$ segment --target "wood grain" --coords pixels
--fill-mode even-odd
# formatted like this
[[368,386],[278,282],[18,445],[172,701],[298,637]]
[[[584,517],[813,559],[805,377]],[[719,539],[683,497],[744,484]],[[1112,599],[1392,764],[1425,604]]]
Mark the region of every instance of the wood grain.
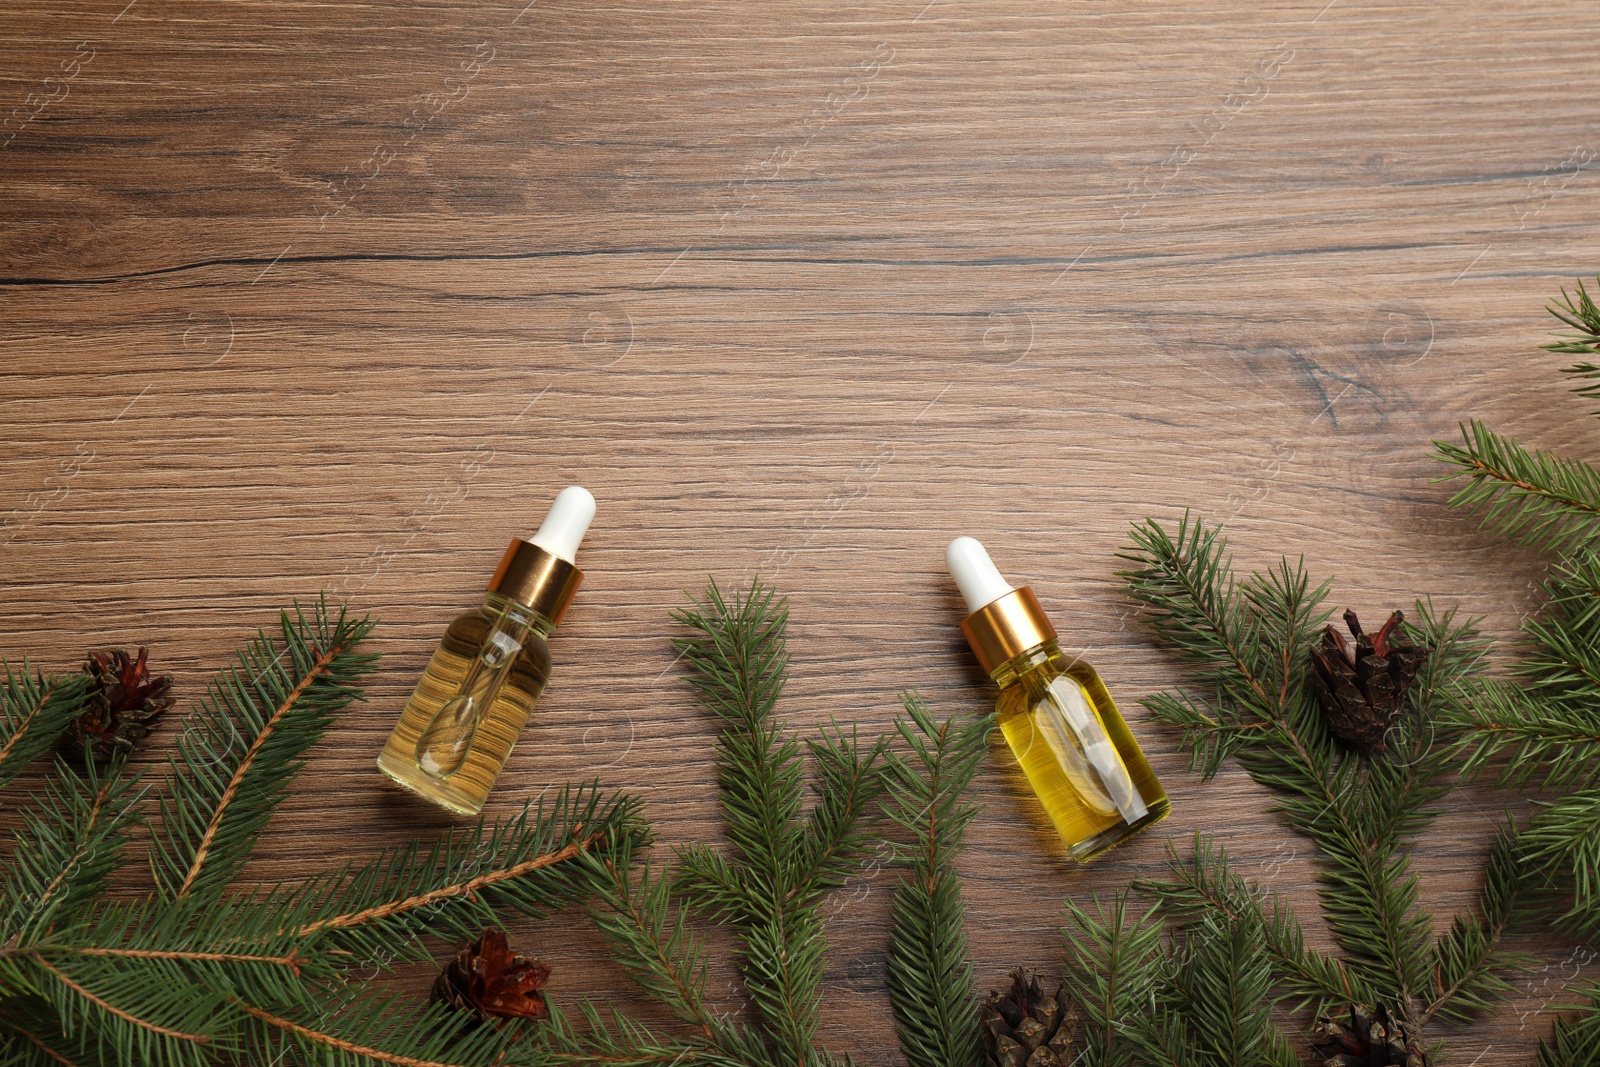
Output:
[[[959,532],[983,537],[1008,573],[1033,584],[1070,643],[1091,655],[1126,706],[1178,679],[1112,577],[1129,522],[1193,509],[1228,522],[1243,564],[1301,553],[1345,603],[1376,614],[1428,591],[1508,639],[1533,603],[1542,561],[1479,535],[1447,509],[1427,443],[1474,415],[1539,446],[1600,455],[1600,429],[1555,378],[1543,302],[1596,264],[1594,8],[1573,2],[1082,5],[959,0],[645,5],[87,0],[0,10],[2,351],[0,448],[4,653],[67,669],[88,646],[145,643],[191,697],[235,646],[288,600],[327,590],[382,618],[372,644],[385,654],[367,695],[320,746],[249,872],[291,878],[447,823],[382,787],[372,761],[445,622],[475,601],[508,536],[526,532],[561,485],[587,484],[601,501],[582,595],[555,645],[556,677],[491,806],[504,813],[551,784],[592,775],[643,794],[665,842],[717,838],[708,723],[673,665],[671,611],[710,574],[735,582],[759,570],[791,596],[795,669],[782,711],[802,731],[836,717],[886,729],[902,687],[920,688],[940,710],[980,707],[990,695],[961,643],[941,546]],[[1167,839],[1213,829],[1251,872],[1313,913],[1308,847],[1265,814],[1268,799],[1235,769],[1201,784],[1164,729],[1139,727],[1175,801],[1168,823],[1085,870],[1066,865],[998,754],[977,785],[984,807],[966,864],[975,956],[986,987],[1017,963],[1058,968],[1057,907],[1159,867]],[[882,976],[890,874],[875,872],[832,903],[827,1044],[871,1064],[897,1063]],[[1524,798],[1478,788],[1456,794],[1417,857],[1439,924],[1469,904],[1494,820]],[[1563,981],[1594,966],[1547,940],[1512,1004],[1453,1043],[1460,1063],[1526,1065]],[[566,922],[511,924],[516,940],[554,965],[557,996],[628,992],[591,933]],[[741,1002],[727,951],[714,977],[724,1008]]]

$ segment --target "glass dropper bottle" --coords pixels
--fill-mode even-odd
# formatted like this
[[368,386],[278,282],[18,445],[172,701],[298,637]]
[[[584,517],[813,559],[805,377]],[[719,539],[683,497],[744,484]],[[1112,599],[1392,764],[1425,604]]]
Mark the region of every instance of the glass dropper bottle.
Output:
[[1001,575],[981,543],[970,537],[959,537],[949,544],[946,560],[970,611],[960,626],[981,665],[998,687],[997,720],[1031,787],[1075,860],[1087,860],[1167,816],[1170,802],[1097,671],[1085,661],[1062,652],[1056,632],[1030,587],[1012,587]]
[[587,490],[573,485],[558,494],[539,530],[529,540],[513,539],[489,584],[483,605],[451,622],[376,763],[397,784],[453,812],[472,816],[481,810],[548,680],[551,662],[547,639],[566,612],[584,575],[575,565],[576,552],[595,514],[595,500]]

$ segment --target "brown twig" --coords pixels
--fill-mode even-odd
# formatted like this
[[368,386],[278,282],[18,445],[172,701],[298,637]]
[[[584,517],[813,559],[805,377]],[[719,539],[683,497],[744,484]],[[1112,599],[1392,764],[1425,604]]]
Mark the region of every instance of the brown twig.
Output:
[[1484,461],[1475,456],[1469,456],[1468,462],[1461,465],[1469,468],[1468,477],[1493,480],[1522,491],[1531,496],[1539,496],[1559,503],[1577,510],[1600,514],[1600,509],[1585,501],[1519,479],[1489,465]]
[[467,881],[433,890],[407,898],[307,924],[297,932],[303,938],[327,929],[351,927],[431,904],[436,901],[469,894],[479,890],[576,857],[604,836],[604,832],[595,832],[556,851],[542,854],[502,870],[490,872]]
[[42,1039],[28,1031],[8,1022],[10,1029],[32,1043],[53,1060],[65,1067],[78,1067],[78,1066],[44,1043]]
[[[694,1011],[696,1023],[708,1039],[714,1038],[714,1030],[699,999],[693,992],[673,962],[661,948],[659,943],[653,935],[649,940],[657,951],[657,959],[667,974],[683,1003]],[[645,917],[634,906],[630,891],[631,886],[612,861],[607,858],[605,865],[617,893],[617,897],[626,907],[624,914],[637,928],[644,929],[648,927]]]
[[365,1057],[399,1067],[457,1067],[448,1063],[397,1055],[347,1041],[293,1022],[236,999],[234,1004],[248,1014],[268,1024],[353,1055]]
[[64,985],[82,997],[111,1014],[142,1028],[161,1035],[200,1044],[209,1044],[210,1036],[202,1034],[192,1034],[164,1027],[140,1018],[113,1005],[92,993],[58,969],[51,965],[41,956],[34,954],[32,958],[39,966],[52,974]]
[[181,898],[187,894],[198,877],[229,806],[264,743],[284,717],[290,712],[310,685],[324,673],[335,657],[346,649],[344,645],[336,645],[325,652],[319,654],[302,679],[294,687],[266,721],[248,749],[221,796],[197,848],[194,859],[177,896]]
[[0,747],[0,764],[8,757],[12,749],[26,734],[31,723],[40,713],[51,697],[55,689],[55,682],[48,682],[41,692],[39,700],[18,725],[4,745]]
[[[61,870],[41,894],[34,910],[35,916],[43,913],[44,905],[65,880],[84,852],[87,841],[79,845],[71,860],[64,864]],[[108,803],[112,781],[108,780],[102,784],[97,794],[82,835],[86,839]]]
[[130,949],[98,947],[78,948],[67,947],[58,949],[53,946],[34,946],[29,953],[35,956],[44,951],[60,951],[76,955],[125,958],[175,960],[194,962],[259,963],[289,967],[296,977],[300,976],[301,959],[293,952],[286,956],[272,956],[211,952]]

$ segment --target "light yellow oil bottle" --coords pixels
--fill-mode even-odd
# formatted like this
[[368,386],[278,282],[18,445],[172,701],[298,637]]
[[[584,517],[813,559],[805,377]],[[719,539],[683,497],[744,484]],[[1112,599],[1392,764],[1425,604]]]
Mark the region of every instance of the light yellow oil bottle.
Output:
[[1062,652],[1054,629],[1030,588],[1006,584],[980,542],[965,536],[950,543],[946,559],[971,611],[961,626],[971,648],[999,688],[996,711],[1000,728],[1033,790],[1073,859],[1085,861],[1166,817],[1171,805],[1099,674],[1087,662]]
[[580,487],[570,487],[559,494],[540,530],[529,541],[513,540],[489,586],[484,605],[452,621],[377,760],[380,770],[399,785],[453,812],[470,816],[480,812],[550,676],[551,660],[547,638],[563,616],[583,578],[573,559],[595,511],[593,496]]

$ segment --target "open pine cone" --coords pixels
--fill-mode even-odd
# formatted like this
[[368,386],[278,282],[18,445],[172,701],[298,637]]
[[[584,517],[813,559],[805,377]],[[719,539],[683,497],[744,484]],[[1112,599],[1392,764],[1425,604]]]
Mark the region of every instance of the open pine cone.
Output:
[[1430,652],[1428,648],[1407,643],[1400,628],[1405,616],[1396,610],[1374,636],[1364,632],[1355,613],[1347,609],[1342,615],[1355,641],[1353,648],[1332,624],[1325,628],[1321,647],[1312,651],[1316,693],[1333,735],[1367,755],[1380,755],[1386,750],[1385,735],[1404,707],[1405,694]]
[[1352,1006],[1346,1018],[1320,1017],[1312,1030],[1313,1051],[1324,1058],[1324,1067],[1428,1067],[1428,1059],[1420,1035],[1415,1034],[1399,1014],[1393,1015],[1382,1005],[1369,1014],[1362,1007]]
[[90,652],[83,669],[93,679],[94,690],[86,710],[63,735],[64,746],[73,754],[103,763],[118,752],[131,753],[150,732],[157,720],[175,702],[168,694],[173,680],[168,676],[151,677],[146,664],[147,648],[140,647],[136,659],[123,650]]
[[491,927],[484,930],[478,940],[467,945],[440,973],[433,986],[432,998],[477,1015],[480,1020],[495,1018],[545,1019],[549,1009],[541,990],[550,975],[550,969],[542,962],[511,954],[505,931]]
[[1076,1013],[1065,1004],[1061,986],[1053,996],[1044,995],[1038,979],[1019,967],[1012,974],[1012,984],[1005,996],[993,990],[980,1008],[980,1020],[988,1067],[1064,1067],[1074,1061],[1074,1038],[1078,1021]]

